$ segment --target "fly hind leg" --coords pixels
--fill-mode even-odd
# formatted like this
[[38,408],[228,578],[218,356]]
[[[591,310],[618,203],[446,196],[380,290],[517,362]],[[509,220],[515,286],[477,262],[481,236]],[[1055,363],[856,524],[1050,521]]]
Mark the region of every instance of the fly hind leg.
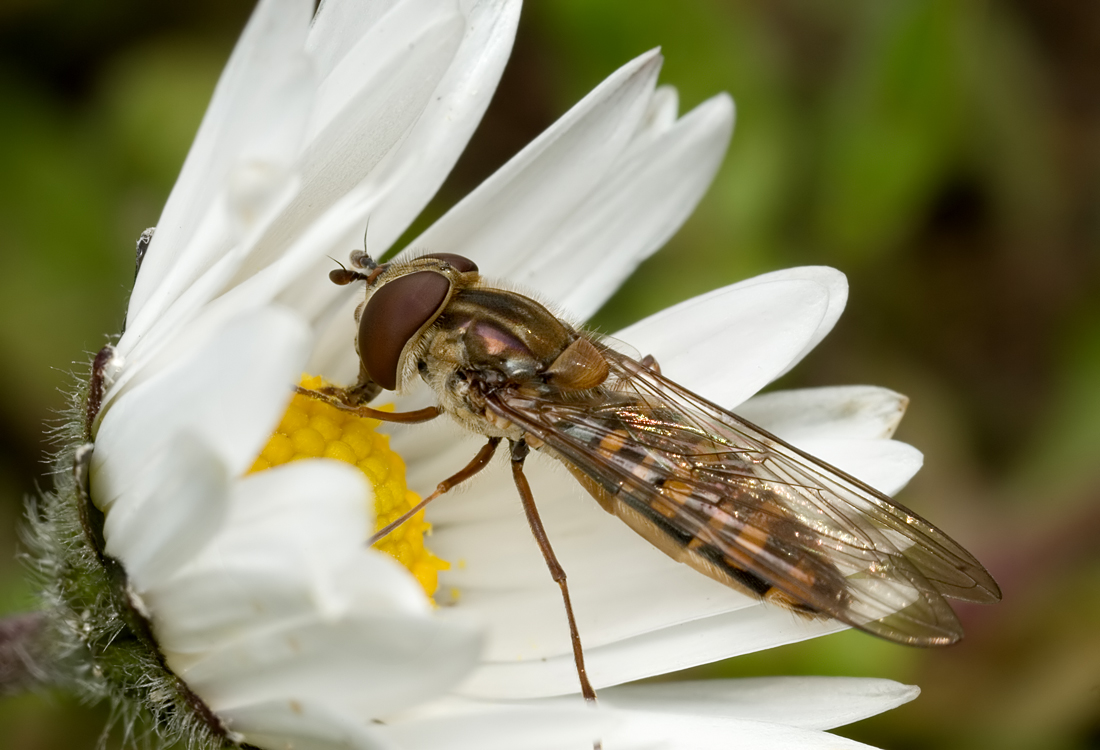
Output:
[[529,525],[553,579],[560,587],[569,627],[574,658],[582,694],[588,703],[596,703],[596,694],[587,677],[579,634],[572,608],[564,571],[554,553],[538,513],[529,484],[523,472],[523,464],[530,450],[524,440],[510,442],[513,479],[518,490]]

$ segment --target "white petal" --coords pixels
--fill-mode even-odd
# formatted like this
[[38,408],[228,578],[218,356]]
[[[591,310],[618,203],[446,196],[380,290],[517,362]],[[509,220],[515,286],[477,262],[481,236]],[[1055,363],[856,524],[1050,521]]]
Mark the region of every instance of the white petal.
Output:
[[[640,151],[646,149],[656,139],[665,133],[676,124],[679,110],[679,100],[678,93],[675,87],[668,85],[661,85],[656,88],[652,97],[645,117],[634,136],[630,147],[630,151]],[[728,95],[721,94],[716,97],[728,98]],[[704,107],[709,103],[704,102]]]
[[184,432],[167,440],[165,452],[145,468],[133,491],[114,504],[104,522],[105,552],[123,563],[137,593],[143,593],[160,584],[205,547],[227,518],[229,499],[229,476],[223,463],[205,444],[190,433]]
[[395,746],[362,720],[355,720],[326,706],[290,698],[257,703],[231,709],[224,709],[218,714],[230,729],[242,736],[244,741],[254,747],[301,750],[397,750]]
[[[398,175],[388,182],[358,186],[327,209],[322,217],[306,226],[283,251],[277,262],[253,273],[227,280],[219,296],[207,302],[200,313],[194,317],[188,326],[199,330],[220,326],[223,320],[269,304],[273,301],[290,308],[312,323],[320,316],[327,317],[330,310],[344,299],[362,295],[362,289],[335,286],[328,279],[328,267],[333,262],[323,253],[350,246],[349,238],[359,233],[366,218],[398,180]],[[239,274],[243,269],[235,268],[233,272]]]
[[[319,5],[305,43],[305,48],[314,60],[319,76],[324,79],[349,53],[361,38],[371,30],[400,0],[375,0],[369,3],[358,2],[354,0],[323,0]],[[453,6],[452,0],[441,0],[440,7]]]
[[787,725],[804,729],[824,730],[846,725],[897,707],[916,698],[920,692],[918,688],[880,679],[835,677],[765,677],[733,680],[714,680],[626,685],[604,689],[599,696],[601,705],[613,708],[701,717],[708,716],[732,719],[744,719]]
[[518,274],[541,240],[560,226],[599,183],[629,143],[648,107],[661,59],[654,51],[643,55],[617,71],[409,246],[421,251],[458,253],[474,260],[490,275],[508,277]]
[[354,310],[362,300],[362,290],[353,290],[350,294],[340,295],[339,299],[334,300],[331,308],[319,315],[316,327],[318,331],[313,354],[306,367],[306,372],[320,375],[330,382],[341,384],[356,383],[359,372],[359,358],[355,352],[354,343],[356,336],[356,327],[354,323]]
[[[379,554],[363,553],[363,559],[353,561],[343,570],[332,571],[329,577],[318,577],[316,570],[301,572],[294,569],[294,563],[310,563],[298,549],[285,549],[287,563],[281,567],[271,565],[260,558],[251,566],[240,554],[228,561],[231,566],[220,579],[208,569],[200,575],[181,577],[171,589],[155,590],[142,598],[153,612],[158,640],[173,666],[185,668],[214,648],[305,620],[324,618],[358,617],[357,611],[376,606],[378,612],[413,611],[413,584],[407,572]],[[355,585],[355,576],[367,576],[368,585]],[[421,590],[420,610],[427,606]],[[287,541],[283,536],[272,541]]]
[[203,342],[174,341],[182,350],[170,367],[138,385],[115,402],[104,415],[97,435],[92,469],[93,497],[104,508],[133,484],[143,469],[166,449],[166,440],[187,429],[212,448],[233,476],[241,473],[251,465],[270,435],[292,393],[287,385],[296,379],[307,351],[308,332],[299,319],[285,310],[271,308],[237,317]]
[[908,403],[907,397],[887,389],[873,386],[840,386],[779,391],[755,396],[734,409],[738,414],[783,439],[793,443],[814,438],[887,439],[892,436],[903,416]]
[[172,580],[144,597],[158,614],[158,636],[164,649],[176,653],[200,653],[210,648],[309,617],[337,618],[354,611],[424,615],[429,610],[424,595],[406,571],[385,556],[364,549],[369,520],[366,506],[370,493],[360,472],[333,461],[304,461],[262,472],[236,484],[228,522],[222,534]]
[[401,748],[408,750],[512,750],[517,747],[526,750],[592,750],[594,740],[609,733],[622,721],[614,712],[592,710],[579,697],[571,706],[563,702],[551,707],[501,704],[471,705],[465,713],[435,717],[412,717],[406,721],[398,720],[378,729],[393,738]]
[[[238,166],[241,153],[257,140],[257,133],[271,133],[271,118],[298,117],[304,122],[309,106],[284,107],[288,93],[304,86],[302,47],[312,13],[312,3],[307,0],[264,0],[258,4],[219,81],[204,119],[164,211],[132,292],[127,318],[130,338],[142,336],[167,306],[228,248],[222,245],[211,245],[203,252],[191,242],[192,234],[223,191],[228,173]],[[286,134],[295,130],[280,122],[275,129]],[[155,309],[146,306],[154,296],[159,300]],[[125,350],[126,336],[119,344]],[[292,93],[291,103],[299,96]]]
[[477,657],[479,639],[475,632],[421,617],[355,617],[332,622],[314,621],[272,632],[253,634],[248,640],[210,651],[203,660],[177,672],[212,709],[218,712],[265,701],[291,698],[353,708],[364,716],[383,716],[440,695],[466,675]]
[[255,545],[258,553],[265,551],[273,557],[279,554],[280,543],[263,544],[264,537],[274,534],[296,540],[295,544],[311,557],[327,560],[338,554],[341,562],[359,553],[372,525],[372,492],[363,474],[351,466],[337,461],[314,459],[294,462],[247,476],[235,482],[227,523],[219,541],[228,548],[220,553],[196,557],[192,565],[218,567],[218,562],[250,545]]
[[[843,273],[833,268],[812,266],[790,269],[778,272],[786,278],[803,278],[823,284],[828,288],[828,306],[814,335],[805,345],[803,349],[788,365],[786,369],[775,376],[780,377],[798,364],[830,332],[841,315],[847,302],[848,292],[847,279]],[[765,274],[757,279],[766,279],[774,274]]]
[[319,212],[364,179],[401,140],[423,112],[458,49],[465,25],[454,4],[428,0],[404,0],[383,17],[356,45],[322,84],[307,147],[302,156],[303,187],[296,203],[287,210],[283,221],[274,230],[270,251],[275,253]]
[[[306,46],[318,59],[321,75],[317,104],[310,123],[310,142],[339,115],[356,108],[355,100],[369,95],[370,89],[383,90],[386,86],[383,76],[386,70],[406,78],[406,85],[417,79],[416,86],[432,85],[456,48],[456,41],[446,35],[436,38],[437,48],[433,50],[420,50],[416,48],[434,36],[431,30],[452,27],[461,18],[456,0],[403,0],[390,4],[382,15],[369,12],[361,13],[365,20],[374,16],[368,26],[348,13],[352,5],[345,2],[341,20],[347,25],[339,58],[323,47],[329,42],[317,32],[332,32],[333,13],[327,7],[320,13]],[[380,141],[389,145],[397,142],[397,136]],[[378,162],[383,152],[370,155],[371,161]],[[402,122],[406,116],[395,112],[395,122]],[[421,95],[410,91],[412,101],[422,99]],[[407,56],[397,59],[401,51]],[[420,110],[421,103],[412,107]]]
[[[615,336],[644,354],[651,354],[656,358],[665,376],[712,401],[727,405],[739,404],[776,377],[805,351],[807,343],[817,338],[831,307],[831,289],[827,280],[836,273],[826,268],[819,274],[808,274],[806,269],[795,269],[791,272],[772,273],[702,295],[667,309],[617,332]],[[825,276],[825,283],[818,279],[815,275]]]
[[[914,698],[919,690],[888,681],[839,678],[768,678],[760,679],[636,685],[601,690],[597,709],[579,710],[580,695],[497,704],[449,700],[436,703],[442,707],[434,713],[419,711],[378,730],[401,738],[403,747],[462,748],[483,746],[470,743],[472,738],[500,741],[502,733],[522,732],[525,723],[532,723],[519,747],[588,748],[597,739],[603,748],[650,750],[657,748],[741,747],[746,743],[768,747],[829,747],[862,748],[866,746],[814,730],[854,721],[894,707]],[[560,730],[583,725],[589,739],[572,737]]]
[[600,184],[524,266],[519,275],[512,273],[508,278],[537,290],[578,320],[585,320],[595,313],[642,261],[666,243],[693,211],[715,175],[725,153],[733,125],[733,104],[729,97],[722,94],[702,104],[662,133],[642,132],[642,143],[633,143]]
[[412,163],[408,179],[402,180],[395,190],[390,191],[382,203],[370,216],[369,249],[372,253],[389,248],[408,227],[439,188],[469,141],[491,99],[511,50],[519,18],[520,4],[517,0],[481,0],[475,3],[465,3],[466,26],[465,35],[446,72],[408,135],[380,168],[393,171]]
[[[247,266],[237,269],[238,276],[228,284],[225,292],[207,304],[201,316],[214,320],[267,304],[274,300],[293,309],[312,323],[320,317],[327,317],[331,309],[343,300],[362,296],[362,288],[336,286],[329,281],[328,272],[334,264],[326,252],[333,253],[347,249],[381,199],[400,182],[401,175],[393,175],[388,181],[364,183],[333,202],[320,217],[303,227],[287,247],[283,247],[277,261],[261,269]],[[345,326],[352,326],[350,315]]]
[[[304,235],[331,234],[333,220],[340,229],[349,218],[355,222],[355,242],[359,241],[367,214],[393,185],[409,179],[407,164],[371,177],[371,172],[399,144],[420,115],[452,59],[461,38],[462,20],[453,5],[429,0],[405,0],[375,24],[322,85],[308,142],[299,159],[301,174],[296,193],[289,195],[274,220],[241,243],[241,258],[227,287],[234,292],[256,280],[265,268],[277,262],[284,267],[274,274],[281,286],[312,272],[318,279],[310,288],[322,287],[321,301],[335,296],[323,267],[332,267],[326,255],[346,253],[350,243],[311,243],[305,257],[300,249]],[[271,287],[272,277],[265,278],[265,288]]]
[[772,750],[848,750],[869,749],[866,745],[841,737],[821,732],[805,730],[783,725],[749,720],[704,719],[656,713],[628,712],[622,729],[605,738],[602,747],[608,750],[625,750],[631,748],[650,750],[695,750],[699,748],[713,748],[720,750],[748,747],[763,747]]
[[[641,635],[605,646],[585,649],[586,668],[593,685],[598,688],[658,675],[839,631],[847,627],[834,621],[808,621],[777,607],[760,604]],[[577,677],[571,652],[535,661],[485,662],[459,689],[460,694],[481,698],[518,698],[565,694],[579,691]],[[580,634],[583,644],[585,635],[582,627]]]
[[[133,381],[152,377],[168,362],[173,362],[179,335],[202,309],[234,274],[242,259],[240,252],[227,252],[173,298],[146,321],[137,321],[122,334],[115,352],[125,363],[125,367],[112,378],[104,398],[104,409],[133,385]],[[192,242],[196,246],[221,242],[228,229],[229,218],[225,210],[211,212],[205,217]],[[146,305],[142,311],[150,309],[151,305]]]
[[907,444],[890,440],[830,440],[825,438],[799,442],[800,448],[888,495],[892,495],[902,489],[923,465],[923,455],[915,448]]

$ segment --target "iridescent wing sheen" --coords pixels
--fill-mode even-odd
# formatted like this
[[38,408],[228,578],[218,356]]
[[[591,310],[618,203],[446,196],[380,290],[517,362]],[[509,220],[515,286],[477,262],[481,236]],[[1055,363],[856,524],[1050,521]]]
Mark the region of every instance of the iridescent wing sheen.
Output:
[[661,549],[719,580],[807,614],[824,614],[887,639],[914,645],[943,645],[962,638],[960,623],[943,597],[986,603],[1000,600],[999,587],[976,559],[944,533],[878,491],[669,380],[634,359],[604,348],[612,372],[602,388],[582,396],[524,389],[498,391],[488,397],[488,409],[525,429],[532,444],[561,458],[604,505]]

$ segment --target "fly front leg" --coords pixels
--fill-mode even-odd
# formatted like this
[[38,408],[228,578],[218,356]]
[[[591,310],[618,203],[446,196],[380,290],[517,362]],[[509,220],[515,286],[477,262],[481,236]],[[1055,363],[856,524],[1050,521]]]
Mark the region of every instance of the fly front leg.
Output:
[[529,448],[524,440],[510,441],[512,471],[515,484],[520,495],[524,510],[532,532],[543,556],[552,578],[560,587],[568,622],[574,658],[582,693],[586,701],[595,704],[596,694],[590,683],[586,673],[581,643],[572,608],[564,571],[554,553],[538,513],[529,484],[523,472],[523,464],[529,452]]
[[438,406],[432,406],[408,412],[388,412],[372,408],[368,406],[349,403],[341,397],[339,388],[327,388],[323,390],[313,390],[295,386],[295,393],[324,402],[340,410],[353,413],[360,417],[374,419],[385,422],[408,424],[420,423],[432,420],[440,415],[442,411]]

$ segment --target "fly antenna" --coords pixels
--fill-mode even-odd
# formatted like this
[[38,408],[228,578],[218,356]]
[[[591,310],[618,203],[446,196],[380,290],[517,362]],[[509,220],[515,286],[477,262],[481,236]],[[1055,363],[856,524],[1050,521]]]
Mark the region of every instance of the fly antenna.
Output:
[[376,261],[371,257],[367,251],[367,238],[370,218],[368,215],[363,237],[363,250],[353,250],[350,256],[350,262],[356,268],[368,271],[374,271],[378,265]]
[[346,285],[355,281],[368,279],[366,275],[346,267],[336,259],[329,256],[327,256],[341,268],[332,270],[329,274],[330,280],[337,285]]

